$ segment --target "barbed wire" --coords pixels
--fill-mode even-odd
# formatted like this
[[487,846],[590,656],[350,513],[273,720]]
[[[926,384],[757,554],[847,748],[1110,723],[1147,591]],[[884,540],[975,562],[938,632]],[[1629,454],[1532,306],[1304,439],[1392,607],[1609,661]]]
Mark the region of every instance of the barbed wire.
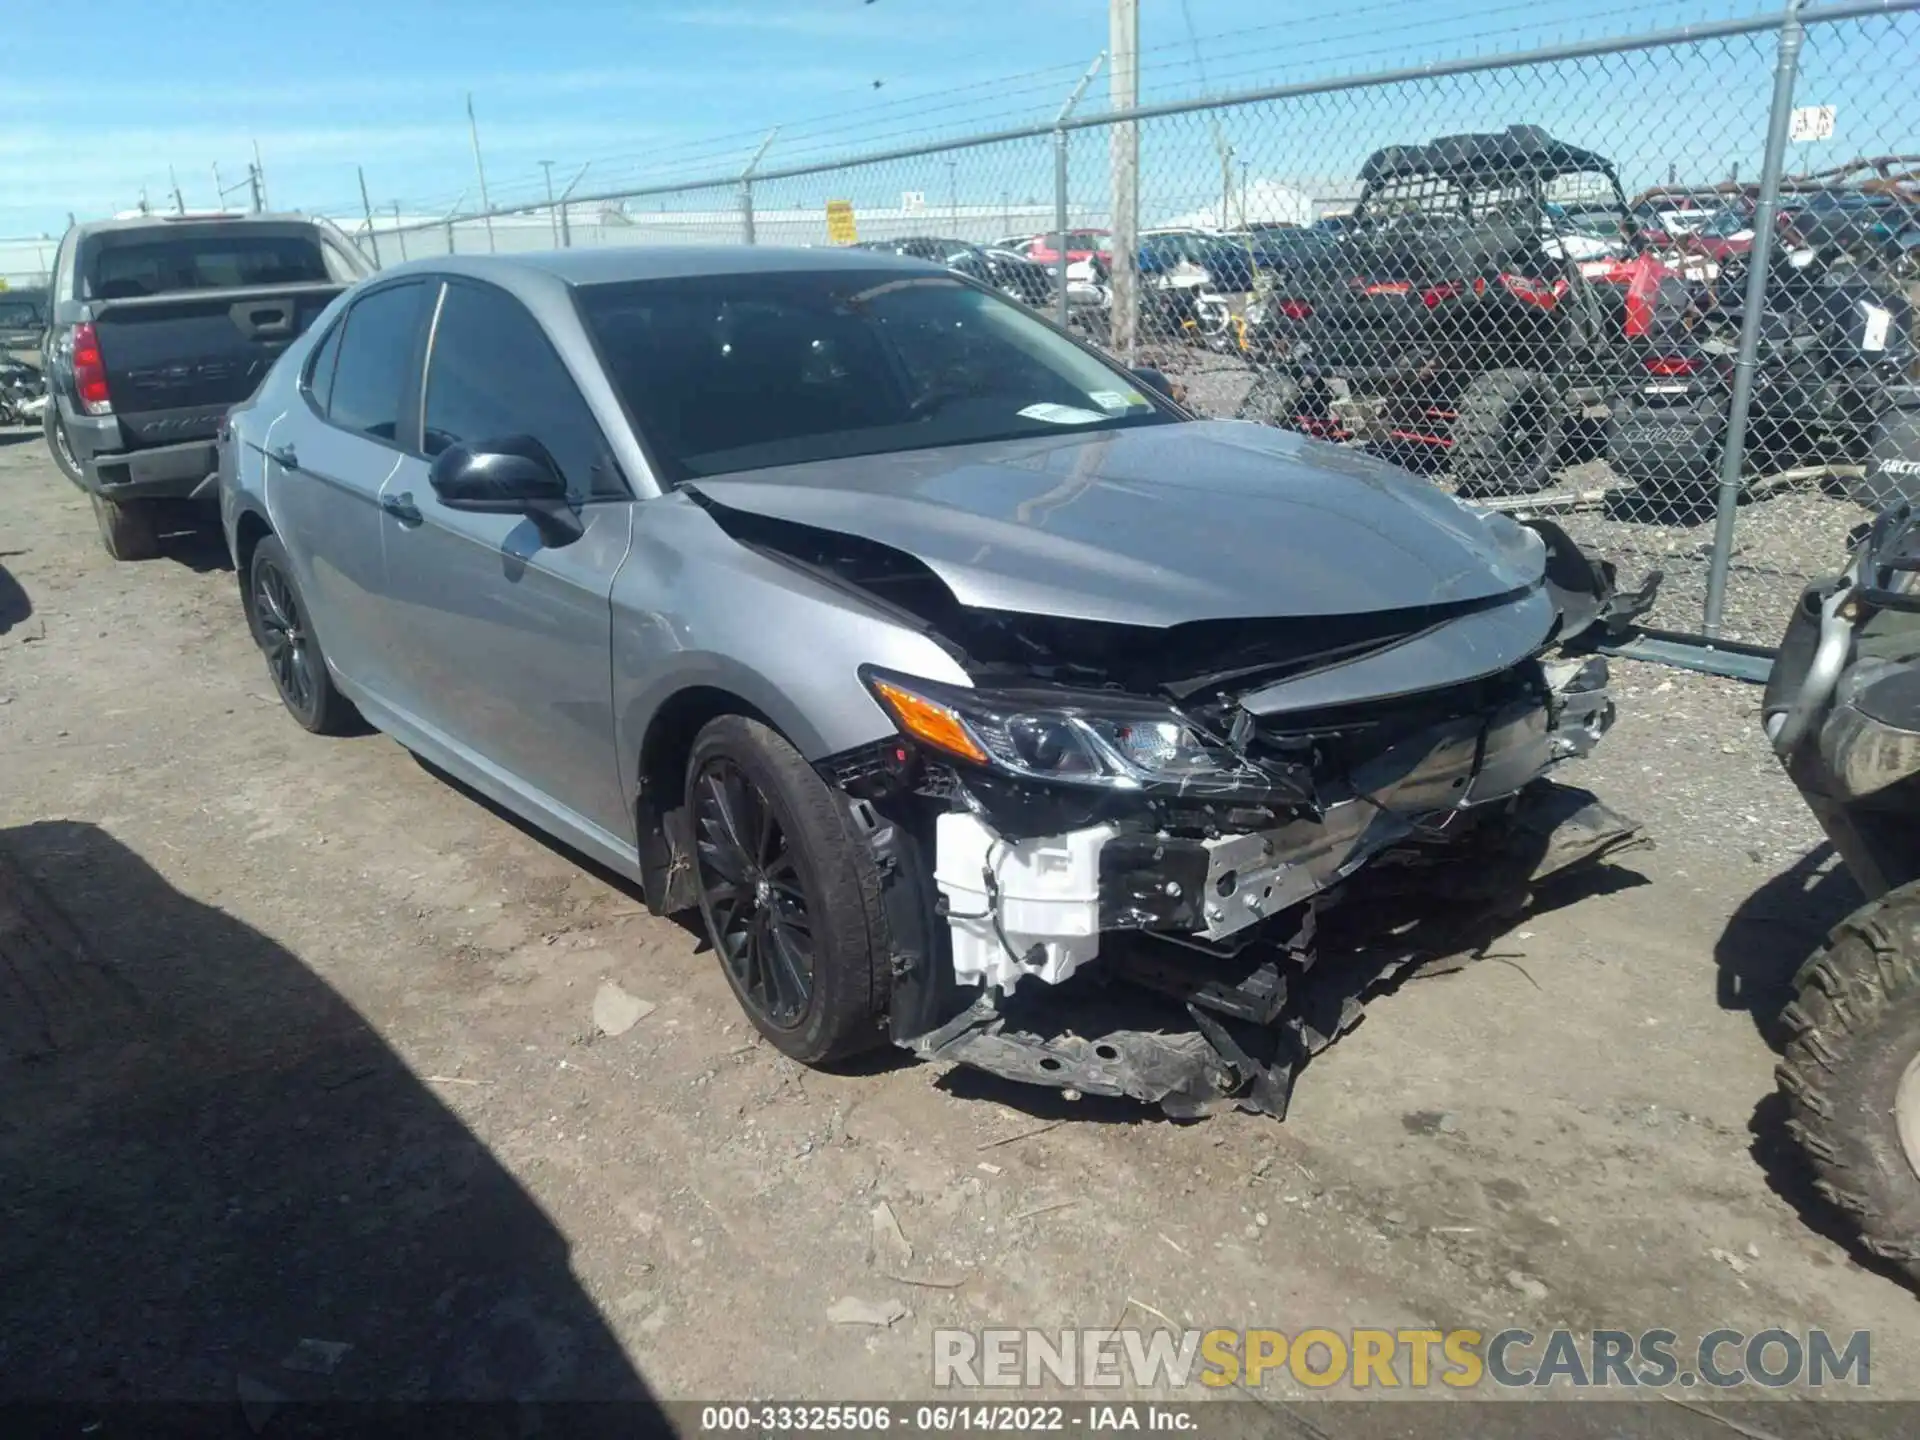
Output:
[[[1336,27],[1301,35],[1300,16],[1144,46],[1139,53],[1141,94],[1157,99],[1192,98],[1254,80],[1310,80],[1313,63],[1328,62],[1350,71],[1357,63],[1417,51],[1429,59],[1512,38],[1530,29],[1523,23],[1485,24],[1491,18],[1536,14],[1539,0],[1503,0],[1464,11],[1411,10],[1404,0],[1374,0],[1313,18]],[[853,150],[873,150],[1042,121],[1050,116],[1087,63],[1077,60],[797,118],[778,124],[775,162],[786,165],[816,163]],[[587,165],[598,193],[668,181],[677,175],[718,175],[745,161],[773,126],[755,126],[555,163],[569,173]],[[489,177],[489,197],[495,209],[542,207],[546,198],[546,172],[513,168]],[[476,185],[401,195],[401,207],[415,215],[480,209]],[[1579,11],[1578,28],[1590,31],[1597,23],[1674,15],[1673,0],[1636,0],[1632,3]],[[1701,0],[1688,11],[1697,19],[1777,8],[1778,0]],[[331,201],[302,200],[303,208],[345,216],[361,211],[358,194],[345,189]],[[1361,44],[1380,35],[1379,18],[1395,15],[1392,37],[1384,43]],[[1250,38],[1285,34],[1285,40],[1249,46]],[[392,187],[372,178],[378,191],[390,194]],[[839,93],[851,97],[864,93],[851,86]],[[1097,94],[1086,108],[1097,114]]]

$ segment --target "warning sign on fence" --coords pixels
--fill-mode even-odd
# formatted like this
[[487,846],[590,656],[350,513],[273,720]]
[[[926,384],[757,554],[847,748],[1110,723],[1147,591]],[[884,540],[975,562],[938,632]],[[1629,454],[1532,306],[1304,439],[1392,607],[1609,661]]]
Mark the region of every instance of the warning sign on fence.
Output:
[[1831,139],[1835,132],[1836,107],[1831,105],[1799,107],[1793,110],[1790,117],[1790,141],[1798,143]]
[[836,244],[854,244],[858,239],[854,211],[850,201],[840,200],[829,200],[826,205],[826,214],[829,242]]

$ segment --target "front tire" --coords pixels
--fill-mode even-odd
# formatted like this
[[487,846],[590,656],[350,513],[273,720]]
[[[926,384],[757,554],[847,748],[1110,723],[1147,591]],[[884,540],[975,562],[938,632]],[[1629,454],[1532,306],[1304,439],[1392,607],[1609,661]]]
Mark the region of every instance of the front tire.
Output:
[[103,547],[116,562],[140,561],[155,558],[160,552],[160,543],[152,512],[147,502],[113,500],[92,493],[90,499]]
[[1790,1108],[1788,1129],[1813,1166],[1818,1188],[1858,1227],[1863,1245],[1920,1281],[1920,885],[1908,885],[1864,907],[1840,923],[1795,979],[1795,997],[1781,1016],[1790,1036],[1777,1076]]
[[879,880],[865,845],[852,830],[843,804],[784,737],[760,722],[731,714],[711,721],[695,740],[687,771],[686,793],[702,919],[729,984],[752,1023],[775,1047],[797,1061],[814,1066],[874,1048],[884,1039],[881,1025],[890,993],[888,961],[879,914]]
[[285,707],[297,722],[312,734],[334,735],[349,733],[358,723],[352,704],[335,688],[287,553],[274,535],[261,538],[250,560],[246,595],[249,626]]

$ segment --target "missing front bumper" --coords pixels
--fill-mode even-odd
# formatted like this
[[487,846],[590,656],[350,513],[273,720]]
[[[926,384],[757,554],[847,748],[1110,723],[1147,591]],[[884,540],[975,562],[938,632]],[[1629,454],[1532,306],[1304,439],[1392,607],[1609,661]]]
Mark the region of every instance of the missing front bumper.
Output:
[[[1582,790],[1539,780],[1512,798],[1499,820],[1437,858],[1413,848],[1405,863],[1359,874],[1341,910],[1363,920],[1331,941],[1316,933],[1313,907],[1282,940],[1262,939],[1231,956],[1210,954],[1141,932],[1119,938],[1109,964],[1062,986],[1028,987],[1015,996],[984,986],[973,1003],[945,1024],[901,1043],[916,1055],[1079,1094],[1124,1097],[1159,1106],[1171,1117],[1192,1119],[1232,1105],[1284,1119],[1297,1069],[1359,1020],[1365,1001],[1412,968],[1474,954],[1528,907],[1541,884],[1639,843],[1639,827]],[[1393,901],[1418,900],[1418,920],[1401,925]]]

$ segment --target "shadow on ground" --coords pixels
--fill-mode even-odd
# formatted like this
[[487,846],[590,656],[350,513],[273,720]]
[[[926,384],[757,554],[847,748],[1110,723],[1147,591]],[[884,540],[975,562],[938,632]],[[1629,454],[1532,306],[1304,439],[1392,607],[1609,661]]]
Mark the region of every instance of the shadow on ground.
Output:
[[1779,1030],[1779,1014],[1789,998],[1794,975],[1836,923],[1862,904],[1862,896],[1829,844],[1822,843],[1794,864],[1759,887],[1733,912],[1715,948],[1719,1005],[1724,1009],[1749,1012],[1763,1037],[1777,1051],[1785,1041]]
[[524,1407],[573,1398],[636,1402],[594,1409],[617,1433],[647,1433],[659,1427],[646,1385],[570,1270],[568,1244],[530,1195],[350,1005],[289,951],[217,909],[182,895],[106,831],[87,823],[45,822],[0,831],[0,1289],[0,1400],[215,1402],[256,1423],[262,1405],[307,1401],[505,1400],[525,1427]]
[[190,502],[164,510],[156,524],[161,536],[161,550],[164,557],[199,574],[233,569],[216,508],[209,504]]
[[4,564],[0,564],[0,636],[6,635],[12,628],[31,616],[33,608],[30,598],[18,580]]

